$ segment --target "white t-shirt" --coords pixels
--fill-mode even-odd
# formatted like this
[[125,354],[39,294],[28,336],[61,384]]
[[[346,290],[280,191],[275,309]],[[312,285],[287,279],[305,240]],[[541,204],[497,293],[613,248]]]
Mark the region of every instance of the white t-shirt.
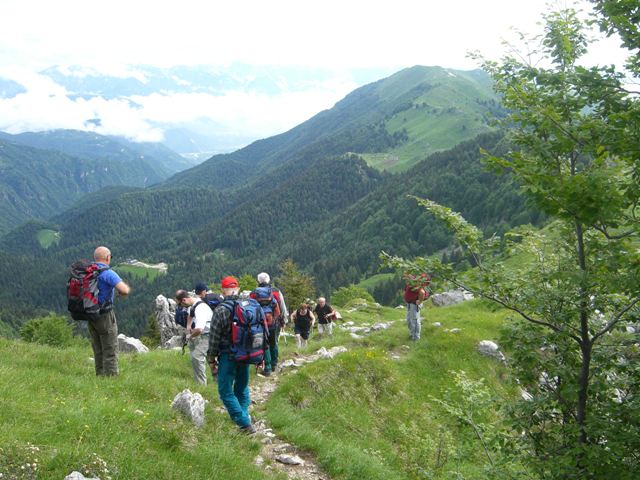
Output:
[[213,313],[212,309],[204,301],[195,307],[194,312],[194,318],[195,324],[194,328],[198,329],[202,329],[202,334],[207,334],[210,330],[210,326]]

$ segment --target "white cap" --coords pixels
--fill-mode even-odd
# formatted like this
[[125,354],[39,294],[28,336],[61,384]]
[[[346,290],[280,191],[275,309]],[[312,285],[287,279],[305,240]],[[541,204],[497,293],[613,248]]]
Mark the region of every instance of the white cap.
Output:
[[258,283],[263,284],[269,284],[270,282],[270,277],[268,273],[264,272],[257,274],[257,279]]

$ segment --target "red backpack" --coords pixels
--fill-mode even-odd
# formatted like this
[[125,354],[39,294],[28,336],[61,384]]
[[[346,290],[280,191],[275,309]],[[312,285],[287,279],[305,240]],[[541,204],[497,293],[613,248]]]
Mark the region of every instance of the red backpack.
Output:
[[424,299],[429,298],[429,293],[427,289],[430,283],[431,277],[426,274],[422,274],[417,277],[412,275],[406,276],[407,284],[404,289],[404,293],[403,298],[406,303],[415,303],[419,298],[420,290],[423,290],[425,294]]
[[93,262],[85,260],[80,260],[73,263],[69,268],[69,279],[67,285],[68,310],[74,320],[95,320],[102,314],[112,309],[113,305],[109,301],[104,305],[100,305],[98,298],[98,277],[104,271],[109,269],[109,266],[100,266]]

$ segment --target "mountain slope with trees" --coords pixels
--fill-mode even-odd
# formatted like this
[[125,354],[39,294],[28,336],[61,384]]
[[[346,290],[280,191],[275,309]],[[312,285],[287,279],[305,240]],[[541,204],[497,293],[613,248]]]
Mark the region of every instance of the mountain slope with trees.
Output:
[[[269,170],[285,164],[308,163],[316,158],[349,153],[368,154],[382,154],[398,158],[397,163],[388,159],[384,165],[370,157],[372,165],[385,169],[405,169],[434,152],[451,148],[457,144],[489,130],[489,119],[492,114],[502,114],[486,74],[480,71],[464,72],[434,67],[415,66],[401,71],[389,77],[357,89],[335,105],[285,133],[261,140],[230,154],[218,155],[173,179],[171,183],[208,186],[224,189],[236,188]],[[436,125],[457,126],[449,129],[446,139]],[[235,171],[249,171],[248,175],[238,178]]]

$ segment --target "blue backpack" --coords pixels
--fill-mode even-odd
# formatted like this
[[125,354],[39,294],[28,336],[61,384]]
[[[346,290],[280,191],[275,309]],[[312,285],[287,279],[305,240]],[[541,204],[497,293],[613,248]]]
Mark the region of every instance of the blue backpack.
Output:
[[267,344],[268,331],[263,310],[259,303],[253,299],[245,299],[247,300],[225,301],[220,304],[231,313],[232,329],[231,327],[230,358],[234,361],[239,363],[260,365],[264,362],[265,348]]
[[275,328],[275,322],[281,317],[281,313],[278,301],[277,292],[269,286],[265,286],[261,287],[257,287],[249,296],[254,299],[259,303],[263,310],[268,328]]
[[203,301],[209,305],[212,310],[214,310],[221,304],[224,299],[221,295],[214,293],[207,293],[205,296]]
[[[189,313],[189,308],[187,307],[177,306],[176,309],[175,316],[174,320],[176,324],[181,326],[185,328],[187,328],[187,321]],[[192,323],[192,328],[193,326],[193,321]]]

